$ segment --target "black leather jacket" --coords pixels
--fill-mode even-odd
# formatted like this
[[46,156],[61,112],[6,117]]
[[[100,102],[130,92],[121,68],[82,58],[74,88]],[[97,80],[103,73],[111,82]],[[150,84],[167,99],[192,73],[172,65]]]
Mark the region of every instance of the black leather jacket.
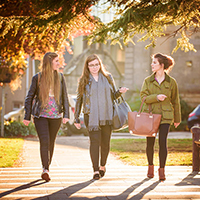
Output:
[[[32,82],[28,93],[25,99],[25,114],[24,119],[26,120],[30,120],[31,118],[31,114],[35,117],[39,117],[41,109],[41,102],[39,99],[39,95],[38,78],[38,74],[37,74],[32,77]],[[61,90],[59,100],[60,104],[58,106],[59,110],[59,114],[63,112],[63,118],[69,118],[69,104],[66,86],[63,74],[61,74],[61,85],[60,83]],[[33,106],[32,108],[32,104],[34,104]]]
[[[74,116],[75,118],[74,122],[76,123],[80,123],[80,121],[79,117],[81,110],[83,104],[83,113],[85,114],[89,114],[90,112],[90,98],[91,82],[93,80],[89,79],[89,81],[85,88],[85,91],[82,96],[79,92],[78,90],[76,105],[75,108],[75,112]],[[116,92],[116,88],[114,80],[110,74],[110,76],[112,80],[112,86],[110,83],[111,95],[112,93],[112,98],[113,100],[114,95],[116,99],[120,97],[121,95],[121,94],[118,89]]]

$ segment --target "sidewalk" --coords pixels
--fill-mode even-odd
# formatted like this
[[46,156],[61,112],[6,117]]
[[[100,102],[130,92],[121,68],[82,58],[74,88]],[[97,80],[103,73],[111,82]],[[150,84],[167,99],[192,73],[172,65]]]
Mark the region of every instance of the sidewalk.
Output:
[[[171,139],[176,138],[181,138],[179,139],[184,138],[192,138],[192,136],[191,132],[187,131],[189,132],[185,131],[186,132],[179,131],[181,132],[176,131],[178,132],[169,132],[168,137],[169,138]],[[136,136],[134,135],[130,135],[130,133],[114,133],[112,134],[114,139],[115,138],[117,137],[118,138],[145,138],[143,137]],[[158,135],[157,136],[158,138]]]
[[[100,200],[122,200],[129,199],[133,200],[146,199],[200,199],[200,173],[192,173],[192,166],[166,166],[166,181],[162,182],[158,181],[157,165],[155,168],[155,177],[151,179],[146,178],[147,168],[146,166],[132,166],[126,165],[112,155],[110,153],[108,160],[105,177],[97,181],[92,180],[92,175],[93,175],[89,153],[89,142],[88,137],[80,136],[72,136],[70,137],[57,137],[55,150],[53,160],[50,169],[51,181],[47,183],[40,179],[41,171],[41,163],[39,153],[39,144],[37,139],[25,139],[23,158],[24,156],[23,165],[21,168],[0,168],[0,199],[19,200],[29,200],[33,199],[48,200],[63,200],[67,199],[80,200],[86,200],[91,199]],[[170,133],[171,137],[180,137],[181,134]],[[120,134],[114,134],[113,138],[123,137]]]

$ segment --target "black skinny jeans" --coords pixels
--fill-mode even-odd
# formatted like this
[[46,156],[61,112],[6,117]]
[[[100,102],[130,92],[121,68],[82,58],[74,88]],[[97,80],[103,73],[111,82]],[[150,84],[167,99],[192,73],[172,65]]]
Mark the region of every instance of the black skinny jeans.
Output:
[[[107,161],[107,159],[110,149],[110,141],[112,130],[111,126],[110,125],[106,125],[104,126],[100,126],[101,130],[97,131],[89,131],[90,145],[90,155],[93,167],[93,170],[94,172],[99,170],[99,150],[101,155],[100,160],[100,164],[101,166],[105,166]],[[88,115],[84,115],[84,119],[86,127],[88,127],[89,117]]]
[[[166,163],[167,155],[167,138],[170,126],[170,124],[161,124],[159,127],[159,158],[160,168],[164,168]],[[147,137],[147,144],[146,151],[148,163],[149,165],[153,165],[153,157],[154,151],[155,137]]]
[[43,169],[44,168],[48,170],[52,159],[54,148],[54,147],[56,136],[61,124],[62,118],[54,119],[41,117],[39,118],[34,118],[34,122],[39,139],[40,143],[40,152]]

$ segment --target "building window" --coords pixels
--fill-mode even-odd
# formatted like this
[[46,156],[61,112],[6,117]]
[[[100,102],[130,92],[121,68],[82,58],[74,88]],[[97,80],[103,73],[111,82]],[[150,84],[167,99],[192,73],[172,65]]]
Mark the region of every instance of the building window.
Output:
[[13,109],[14,111],[22,107],[23,105],[23,103],[21,102],[13,102]]
[[186,66],[188,67],[192,67],[193,64],[191,60],[187,60],[189,61],[186,61]]

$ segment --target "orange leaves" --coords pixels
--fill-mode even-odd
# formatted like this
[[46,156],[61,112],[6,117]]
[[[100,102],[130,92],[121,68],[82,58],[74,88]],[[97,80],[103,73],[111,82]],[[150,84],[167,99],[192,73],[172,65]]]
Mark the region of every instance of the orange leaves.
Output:
[[89,35],[94,28],[91,17],[89,14],[89,8],[94,1],[88,0],[79,0],[69,1],[57,0],[55,4],[55,0],[7,0],[4,4],[0,3],[0,54],[3,59],[9,62],[9,68],[14,75],[12,77],[12,83],[16,84],[14,80],[18,81],[23,74],[26,68],[26,59],[28,55],[35,59],[41,60],[44,54],[48,51],[54,51],[58,52],[60,58],[61,66],[65,66],[63,55],[66,50],[71,54],[73,53],[70,44],[73,39],[81,35]]
[[9,57],[9,53],[7,54],[3,53],[4,57],[1,57],[0,62],[0,82],[4,82],[9,83],[10,86],[13,91],[19,88],[21,84],[21,82],[20,77],[23,75],[26,68],[26,62],[24,59],[23,52],[21,51],[16,54],[17,55],[12,54],[12,57]]

